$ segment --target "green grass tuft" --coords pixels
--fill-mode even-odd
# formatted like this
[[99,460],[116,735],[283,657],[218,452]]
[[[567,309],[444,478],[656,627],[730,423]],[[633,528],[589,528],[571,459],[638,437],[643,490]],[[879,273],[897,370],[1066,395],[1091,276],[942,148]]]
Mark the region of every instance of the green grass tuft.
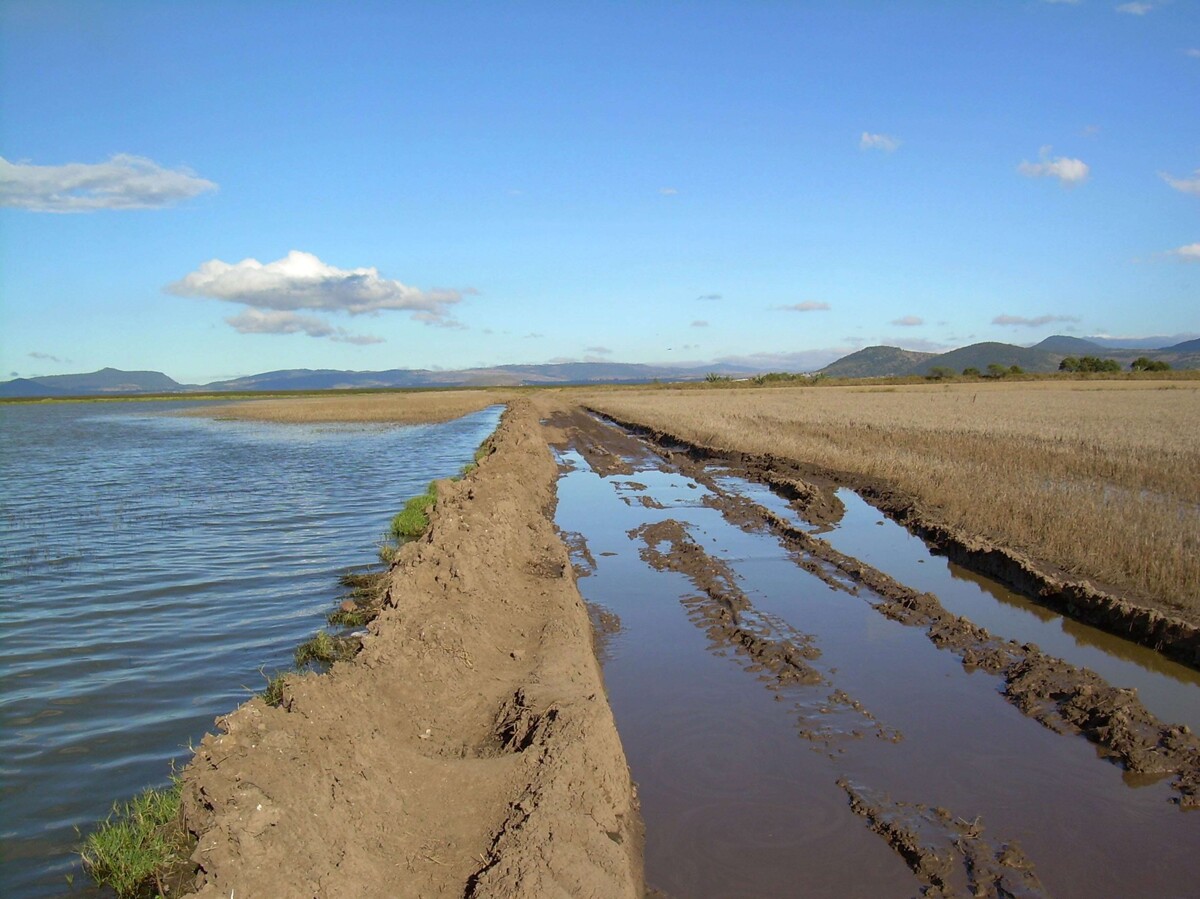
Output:
[[287,672],[280,671],[268,678],[266,688],[258,695],[269,705],[278,707],[282,704],[284,683]]
[[85,870],[97,883],[110,887],[120,899],[165,893],[171,880],[178,880],[181,871],[189,867],[190,841],[180,816],[181,784],[175,780],[168,789],[148,789],[128,802],[115,804],[109,816],[85,841],[79,851]]
[[297,647],[294,655],[296,667],[300,668],[309,663],[316,663],[322,665],[327,665],[339,660],[349,658],[353,653],[347,641],[343,639],[333,637],[324,630],[320,630],[309,640]]
[[397,542],[418,537],[429,527],[428,511],[436,501],[436,486],[431,482],[426,493],[410,498],[402,509],[393,519],[391,525],[391,535]]

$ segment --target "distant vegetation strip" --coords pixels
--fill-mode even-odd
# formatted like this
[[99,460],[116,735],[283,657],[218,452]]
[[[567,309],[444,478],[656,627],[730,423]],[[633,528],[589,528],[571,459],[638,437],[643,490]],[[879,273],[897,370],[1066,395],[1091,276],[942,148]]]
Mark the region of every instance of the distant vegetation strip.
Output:
[[511,392],[492,390],[456,390],[452,391],[418,391],[367,393],[328,392],[318,396],[310,396],[240,401],[186,410],[188,415],[225,419],[293,423],[428,423],[446,421],[504,402],[511,397]]
[[1200,381],[1008,380],[823,389],[780,387],[775,389],[625,390],[587,394],[586,402],[604,412],[711,447],[789,458],[813,467],[862,477],[910,496],[948,525],[978,534],[1058,566],[1077,577],[1091,578],[1194,619],[1200,616],[1200,418]]

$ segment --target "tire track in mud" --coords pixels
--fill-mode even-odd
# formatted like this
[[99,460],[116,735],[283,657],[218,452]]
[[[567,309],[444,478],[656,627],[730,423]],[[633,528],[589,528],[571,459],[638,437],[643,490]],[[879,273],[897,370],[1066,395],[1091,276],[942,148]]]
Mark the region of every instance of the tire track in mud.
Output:
[[[729,523],[751,532],[769,528],[792,552],[795,563],[831,586],[856,594],[869,590],[871,605],[892,620],[923,629],[934,646],[959,656],[966,671],[978,669],[1002,678],[1004,697],[1024,714],[1057,733],[1081,735],[1127,772],[1148,778],[1171,776],[1181,809],[1200,809],[1200,739],[1187,725],[1165,724],[1143,706],[1135,691],[1114,687],[1094,672],[1046,654],[1034,644],[999,639],[969,620],[946,610],[935,595],[914,590],[860,560],[841,553],[824,540],[751,501],[720,488],[706,465],[716,451],[705,450],[697,460],[693,447],[680,468],[711,491],[704,503],[720,511]],[[794,501],[799,514],[819,529],[839,517],[840,504],[820,497],[828,492],[797,477],[750,470],[726,458],[729,473],[750,479],[758,478]],[[623,440],[637,439],[638,430],[600,414],[610,424],[598,426],[619,429]],[[677,462],[678,442],[674,446],[659,447],[667,456],[666,464]],[[653,452],[656,441],[642,444]]]

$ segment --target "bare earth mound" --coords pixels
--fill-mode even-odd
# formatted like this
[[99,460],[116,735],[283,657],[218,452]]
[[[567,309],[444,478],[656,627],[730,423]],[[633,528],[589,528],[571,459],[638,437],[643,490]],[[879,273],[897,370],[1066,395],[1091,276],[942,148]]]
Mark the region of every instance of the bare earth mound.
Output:
[[290,676],[279,709],[255,698],[218,722],[223,732],[206,737],[184,775],[185,817],[196,835],[197,893],[206,897],[379,896],[642,896],[641,825],[635,795],[594,656],[589,618],[574,583],[568,556],[551,523],[557,471],[530,403],[518,400],[506,413],[482,465],[463,482],[442,482],[430,532],[404,548],[391,573],[388,599],[356,659],[336,665],[328,676]]

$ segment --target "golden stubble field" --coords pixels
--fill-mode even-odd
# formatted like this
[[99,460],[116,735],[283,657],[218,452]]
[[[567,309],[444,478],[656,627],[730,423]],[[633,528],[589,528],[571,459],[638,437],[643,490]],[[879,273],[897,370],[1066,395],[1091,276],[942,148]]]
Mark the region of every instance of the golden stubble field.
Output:
[[594,391],[578,398],[597,409],[708,446],[787,457],[812,466],[857,475],[907,493],[943,521],[1055,564],[1076,576],[1091,578],[1196,617],[1200,616],[1200,381],[1040,381],[1036,382],[837,387],[732,388]]

